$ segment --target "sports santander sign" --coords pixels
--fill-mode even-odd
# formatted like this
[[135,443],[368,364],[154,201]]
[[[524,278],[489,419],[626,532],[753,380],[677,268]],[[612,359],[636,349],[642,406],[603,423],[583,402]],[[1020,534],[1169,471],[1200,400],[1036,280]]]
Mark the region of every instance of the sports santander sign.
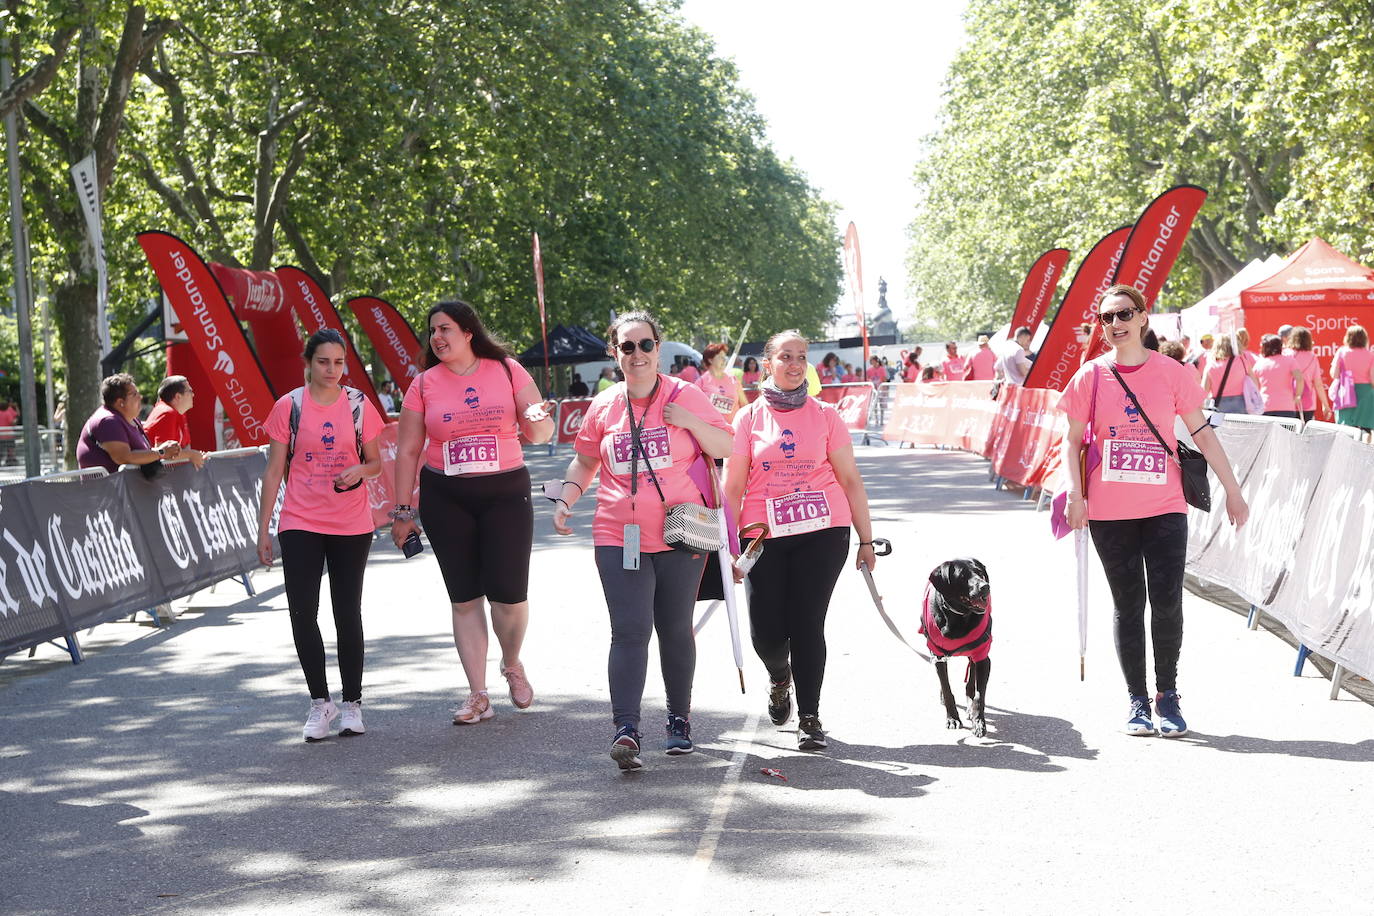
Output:
[[274,394],[241,328],[237,322],[218,284],[205,263],[185,242],[170,233],[151,231],[138,234],[138,239],[197,356],[205,369],[241,444],[245,446],[265,445],[269,438],[263,426],[275,401]]

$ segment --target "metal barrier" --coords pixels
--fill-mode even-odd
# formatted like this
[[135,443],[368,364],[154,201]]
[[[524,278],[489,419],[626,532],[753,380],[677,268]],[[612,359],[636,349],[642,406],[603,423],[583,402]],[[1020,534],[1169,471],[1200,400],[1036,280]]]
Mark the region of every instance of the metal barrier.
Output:
[[[23,426],[0,427],[0,486],[21,481],[27,479],[24,465],[25,443]],[[64,430],[56,428],[39,428],[38,433],[40,444],[40,477],[62,469],[62,446]]]

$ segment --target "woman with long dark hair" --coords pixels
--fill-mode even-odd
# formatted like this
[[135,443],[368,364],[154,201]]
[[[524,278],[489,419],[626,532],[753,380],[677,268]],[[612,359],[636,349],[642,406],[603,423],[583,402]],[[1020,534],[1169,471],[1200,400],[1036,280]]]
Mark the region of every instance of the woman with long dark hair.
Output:
[[[338,330],[323,329],[310,336],[304,350],[308,384],[277,400],[264,426],[271,440],[260,502],[258,556],[265,566],[273,561],[269,524],[283,478],[287,481],[277,527],[293,638],[311,697],[311,707],[304,729],[305,741],[323,740],[342,711],[340,735],[362,735],[361,697],[364,656],[361,599],[366,562],[375,530],[363,481],[382,472],[377,438],[385,422],[360,391],[340,385],[345,370],[346,344]],[[318,624],[319,589],[327,565],[338,644],[338,661],[342,682],[341,709],[333,703],[327,681],[324,647]]]
[[664,749],[670,756],[691,753],[690,710],[696,655],[691,613],[706,562],[705,553],[668,546],[663,528],[669,505],[703,502],[703,495],[687,473],[699,454],[724,459],[732,446],[730,428],[699,387],[658,372],[660,329],[650,314],[638,311],[620,314],[607,330],[610,352],[626,379],[599,394],[587,409],[555,508],[552,525],[559,534],[572,535],[570,520],[578,500],[599,473],[592,527],[595,558],[611,622],[608,679],[615,733],[609,754],[621,770],[640,769],[641,703],[647,670],[649,639],[656,632],[668,707]]
[[[1249,512],[1223,447],[1202,413],[1205,394],[1189,368],[1143,346],[1148,320],[1145,298],[1135,287],[1117,284],[1102,292],[1097,309],[1110,351],[1084,364],[1066,387],[1060,405],[1070,417],[1063,462],[1068,474],[1067,519],[1073,529],[1089,528],[1113,597],[1115,641],[1130,699],[1127,734],[1178,737],[1187,733],[1177,688],[1177,671],[1183,632],[1182,593],[1188,529],[1181,470],[1176,460],[1175,417],[1181,417],[1226,492],[1226,511],[1233,525],[1244,525]],[[1146,674],[1145,614],[1148,596],[1160,725],[1156,731]],[[1079,458],[1089,423],[1095,446],[1089,453],[1088,480],[1081,479]]]
[[547,407],[530,375],[486,329],[471,304],[447,300],[431,308],[426,320],[429,336],[424,371],[410,384],[402,404],[396,459],[392,537],[399,548],[416,528],[414,508],[402,502],[411,493],[425,440],[429,439],[420,476],[420,519],[440,567],[451,604],[453,637],[470,691],[453,715],[454,725],[476,724],[493,716],[487,685],[488,627],[484,604],[491,604],[491,625],[502,650],[500,672],[507,682],[514,706],[529,708],[535,697],[519,657],[530,615],[527,597],[533,530],[530,476],[524,463],[519,434],[535,444],[547,442],[555,430]]

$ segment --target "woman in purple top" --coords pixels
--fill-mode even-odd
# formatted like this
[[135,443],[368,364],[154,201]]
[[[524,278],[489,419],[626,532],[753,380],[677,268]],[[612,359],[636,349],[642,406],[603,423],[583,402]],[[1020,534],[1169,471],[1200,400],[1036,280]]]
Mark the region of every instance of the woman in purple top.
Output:
[[174,441],[161,442],[156,448],[151,447],[137,418],[142,404],[142,398],[131,375],[121,373],[105,378],[101,386],[103,406],[90,417],[84,426],[77,447],[78,466],[82,468],[101,467],[111,473],[117,472],[122,464],[147,465],[164,458],[176,458],[180,452],[180,444]]

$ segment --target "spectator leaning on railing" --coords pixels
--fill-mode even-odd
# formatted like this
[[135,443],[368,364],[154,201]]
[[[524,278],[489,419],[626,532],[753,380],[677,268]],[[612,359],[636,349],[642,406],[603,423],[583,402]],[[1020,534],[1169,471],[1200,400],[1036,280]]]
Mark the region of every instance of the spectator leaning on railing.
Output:
[[184,376],[169,376],[159,385],[158,401],[142,425],[149,441],[176,441],[181,447],[181,456],[187,458],[198,469],[204,465],[205,453],[190,447],[190,436],[189,423],[184,415],[193,407],[194,393],[189,382]]
[[83,427],[77,447],[78,466],[82,468],[101,467],[114,474],[122,464],[146,465],[165,458],[177,458],[182,447],[175,441],[163,441],[155,448],[151,447],[143,428],[137,419],[142,402],[142,397],[131,375],[121,373],[103,379],[101,387],[103,406],[92,414]]

